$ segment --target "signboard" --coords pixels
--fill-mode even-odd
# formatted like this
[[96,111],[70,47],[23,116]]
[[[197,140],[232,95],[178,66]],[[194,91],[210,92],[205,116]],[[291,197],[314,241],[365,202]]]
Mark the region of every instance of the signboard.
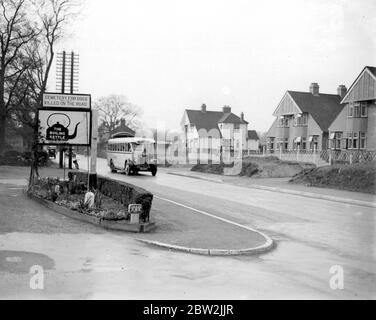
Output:
[[91,96],[82,94],[72,94],[50,93],[44,93],[43,96],[43,107],[52,108],[74,108],[91,109]]
[[87,146],[91,145],[91,120],[92,115],[90,109],[64,108],[54,109],[56,108],[44,108],[38,110],[39,130],[39,144],[44,145],[64,145]]
[[128,207],[128,213],[141,213],[142,211],[142,205],[140,204],[130,204]]

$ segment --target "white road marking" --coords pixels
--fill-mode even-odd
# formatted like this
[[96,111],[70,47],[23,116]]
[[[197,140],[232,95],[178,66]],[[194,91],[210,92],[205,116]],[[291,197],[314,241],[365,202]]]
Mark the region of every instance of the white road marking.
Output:
[[227,223],[231,224],[238,227],[257,233],[264,237],[267,241],[266,245],[270,245],[273,241],[270,237],[263,233],[259,231],[249,227],[243,225],[224,218],[219,217],[204,211],[197,209],[191,207],[168,199],[157,196],[154,197],[157,198],[157,199],[171,203],[176,205],[193,211],[204,215],[221,221]]

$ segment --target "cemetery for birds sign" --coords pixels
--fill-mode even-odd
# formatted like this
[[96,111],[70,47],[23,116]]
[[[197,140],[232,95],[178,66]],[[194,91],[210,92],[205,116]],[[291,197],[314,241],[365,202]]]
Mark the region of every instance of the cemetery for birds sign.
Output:
[[91,146],[91,125],[92,117],[91,110],[68,108],[44,108],[38,110],[39,130],[38,140],[40,145],[64,145],[87,146]]
[[56,108],[74,108],[91,109],[91,96],[87,94],[72,94],[52,93],[44,93],[43,96],[43,107]]

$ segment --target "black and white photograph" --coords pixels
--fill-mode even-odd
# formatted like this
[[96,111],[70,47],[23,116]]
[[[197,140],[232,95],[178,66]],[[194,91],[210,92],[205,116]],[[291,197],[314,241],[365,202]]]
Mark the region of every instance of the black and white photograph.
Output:
[[100,300],[135,301],[134,318],[239,318],[245,314],[235,303],[267,300],[376,300],[376,0],[106,0],[0,0],[0,300]]

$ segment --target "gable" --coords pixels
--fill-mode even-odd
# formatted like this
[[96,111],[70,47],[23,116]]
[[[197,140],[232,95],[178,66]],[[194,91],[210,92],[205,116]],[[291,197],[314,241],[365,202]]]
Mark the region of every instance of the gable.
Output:
[[348,92],[342,101],[342,103],[349,103],[358,101],[371,100],[376,99],[376,77],[370,68],[366,67],[351,86]]
[[303,113],[302,112],[289,93],[287,92],[280,103],[279,104],[277,108],[273,114],[273,116],[277,117],[285,115],[290,115],[299,113]]
[[339,95],[327,94],[322,94],[315,96],[308,92],[303,92],[289,91],[289,93],[292,98],[303,112],[310,114],[315,121],[320,127],[323,131],[327,131],[329,126],[343,109],[343,105],[340,104],[341,98]]

